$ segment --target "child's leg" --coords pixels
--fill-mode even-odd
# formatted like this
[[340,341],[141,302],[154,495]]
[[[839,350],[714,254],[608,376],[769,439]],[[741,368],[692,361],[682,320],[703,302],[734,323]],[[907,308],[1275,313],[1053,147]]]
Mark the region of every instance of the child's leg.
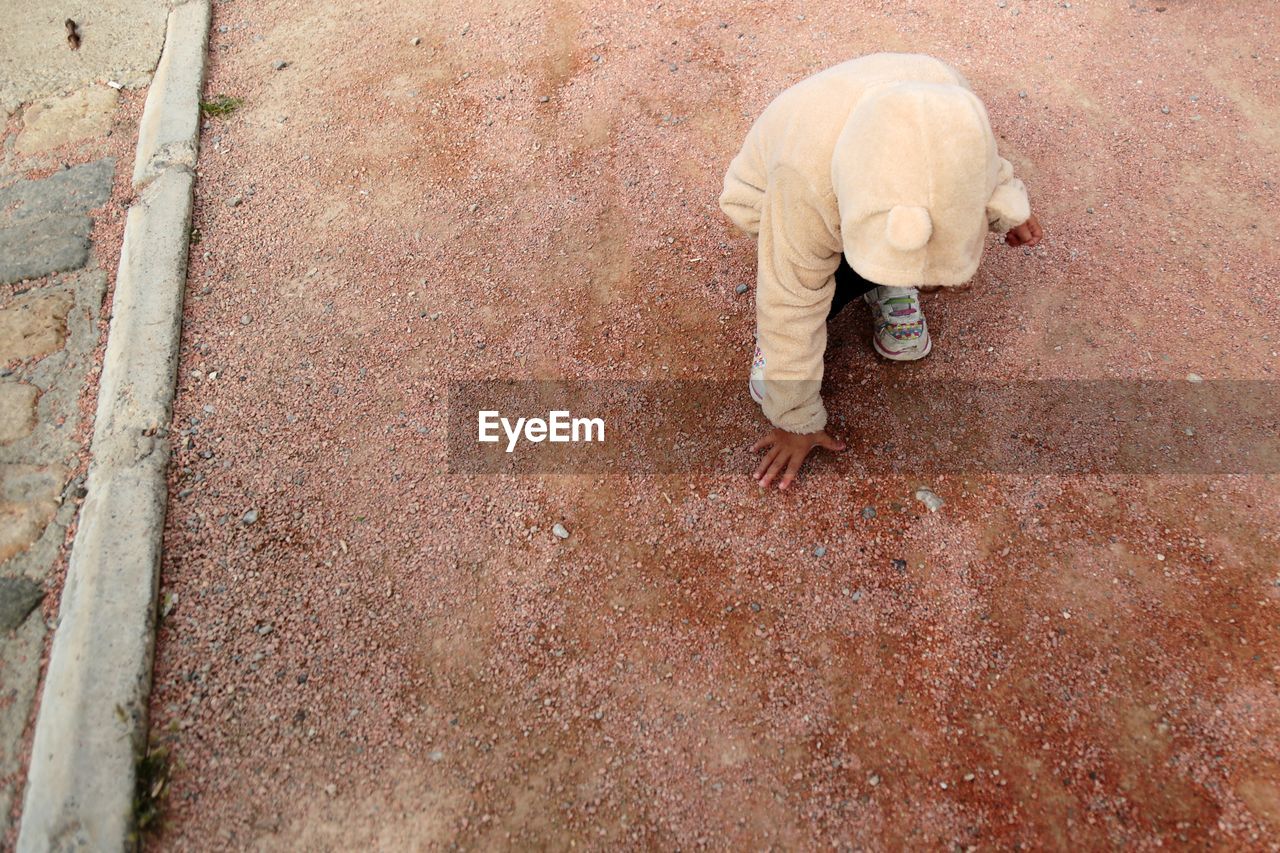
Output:
[[850,302],[858,299],[875,288],[876,284],[865,279],[852,269],[842,255],[839,267],[835,274],[835,292],[827,319],[829,321],[834,317]]

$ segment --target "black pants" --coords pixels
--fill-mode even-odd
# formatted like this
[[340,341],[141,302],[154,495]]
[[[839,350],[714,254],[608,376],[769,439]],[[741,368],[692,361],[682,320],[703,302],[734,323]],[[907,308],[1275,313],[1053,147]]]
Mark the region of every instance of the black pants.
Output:
[[828,317],[828,321],[837,315],[848,303],[857,299],[879,285],[865,279],[852,269],[842,255],[840,264],[835,274],[835,291]]

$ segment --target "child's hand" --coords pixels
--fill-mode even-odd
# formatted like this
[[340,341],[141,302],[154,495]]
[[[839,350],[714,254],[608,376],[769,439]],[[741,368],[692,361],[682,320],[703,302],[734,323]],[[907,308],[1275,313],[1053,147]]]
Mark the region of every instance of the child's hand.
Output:
[[785,490],[795,478],[808,455],[816,446],[839,452],[845,450],[847,445],[831,437],[825,430],[806,434],[792,433],[775,427],[751,447],[752,452],[757,452],[765,448],[771,448],[757,468],[753,476],[762,488],[767,488],[781,474],[782,478],[778,484],[779,490]]
[[1005,237],[1006,243],[1011,247],[1017,247],[1021,246],[1032,247],[1036,245],[1041,241],[1044,232],[1034,213],[1026,222],[1009,231]]

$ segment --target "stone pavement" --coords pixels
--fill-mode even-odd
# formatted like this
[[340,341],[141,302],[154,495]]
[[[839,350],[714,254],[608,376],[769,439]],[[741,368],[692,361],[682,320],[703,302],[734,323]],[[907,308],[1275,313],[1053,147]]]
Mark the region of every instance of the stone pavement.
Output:
[[[118,163],[114,157],[103,157],[103,141],[120,125],[120,87],[146,86],[162,44],[168,4],[154,0],[115,0],[75,13],[31,0],[15,0],[0,7],[0,402],[0,847],[8,847],[16,821],[33,709],[49,627],[45,618],[58,608],[45,598],[60,586],[68,527],[73,523],[83,489],[82,455],[92,424],[84,422],[83,396],[94,381],[108,271],[98,259],[115,251],[96,251],[91,243],[95,218],[110,201]],[[83,40],[79,51],[67,47],[62,23],[67,14],[75,14]]]
[[92,366],[99,339],[98,322],[107,280],[106,272],[91,262],[89,211],[107,201],[115,164],[109,159],[77,167],[39,181],[20,181],[0,191],[0,283],[11,286],[0,300],[0,815],[7,822],[18,783],[26,727],[39,676],[46,626],[39,608],[50,573],[57,566],[66,531],[77,507],[69,498],[80,486],[69,478],[77,465],[80,395]]

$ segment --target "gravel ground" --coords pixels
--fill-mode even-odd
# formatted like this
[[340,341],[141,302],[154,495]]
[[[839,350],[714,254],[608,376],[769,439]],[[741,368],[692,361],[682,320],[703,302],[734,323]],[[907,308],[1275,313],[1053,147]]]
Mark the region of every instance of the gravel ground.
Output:
[[[748,469],[680,476],[459,476],[445,470],[446,384],[451,377],[744,378],[751,346],[754,252],[715,208],[723,169],[753,117],[779,89],[819,68],[873,50],[918,50],[956,64],[987,102],[1004,151],[1026,179],[1050,239],[1033,253],[993,245],[972,289],[927,299],[936,352],[916,366],[877,364],[858,317],[838,330],[828,360],[832,408],[856,419],[857,389],[837,377],[1008,378],[1274,378],[1277,368],[1277,38],[1269,4],[1257,0],[1210,13],[1191,4],[1027,2],[587,4],[522,0],[493,4],[236,0],[216,4],[209,94],[244,98],[244,107],[205,126],[181,370],[152,720],[175,765],[155,849],[504,847],[1135,846],[1275,847],[1280,841],[1280,695],[1276,688],[1280,500],[1270,476],[865,476],[852,456],[818,463],[790,495],[758,494]],[[946,501],[932,514],[913,495],[925,484]]]

